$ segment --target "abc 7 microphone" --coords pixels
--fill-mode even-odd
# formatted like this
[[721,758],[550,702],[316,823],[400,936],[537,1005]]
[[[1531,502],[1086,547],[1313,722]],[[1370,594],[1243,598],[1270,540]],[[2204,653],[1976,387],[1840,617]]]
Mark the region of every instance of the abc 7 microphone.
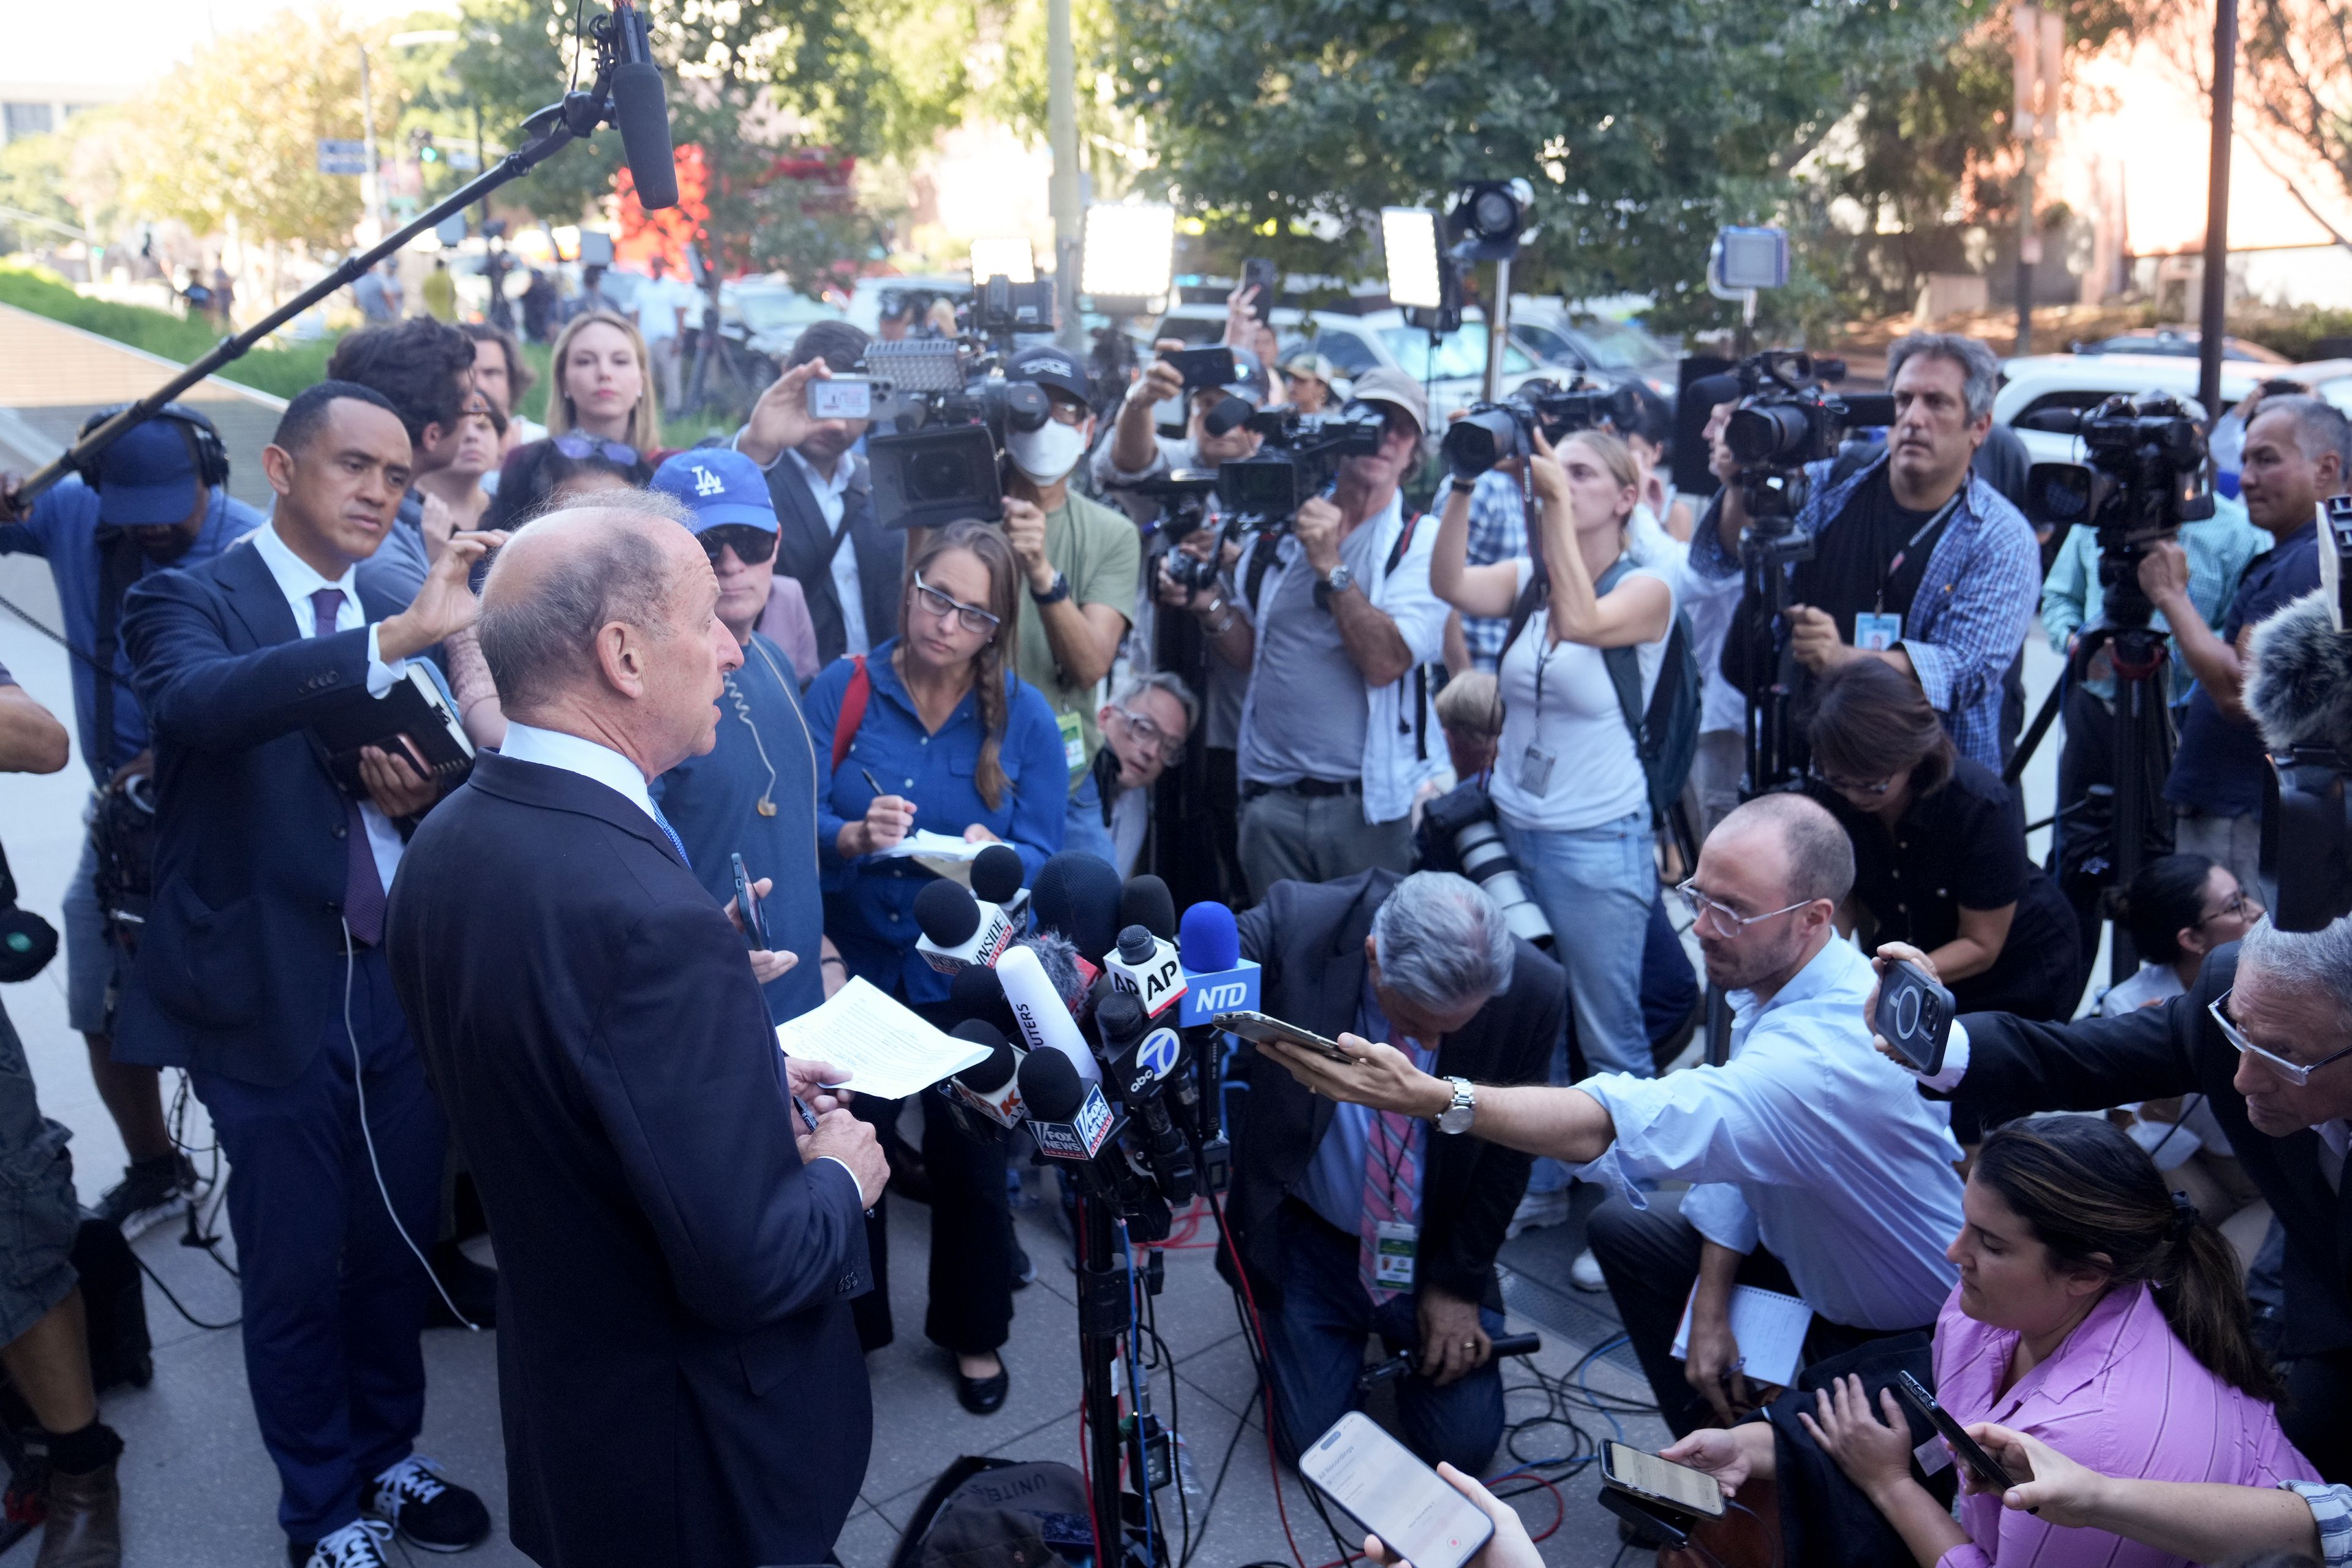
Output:
[[1154,1028],[1136,996],[1115,988],[1097,1004],[1095,1016],[1113,1083],[1118,1089],[1153,1180],[1169,1204],[1180,1207],[1191,1202],[1197,1189],[1194,1159],[1184,1131],[1171,1117],[1163,1097],[1171,1078],[1181,1088],[1187,1083],[1178,1073],[1184,1060],[1181,1038],[1172,1028]]

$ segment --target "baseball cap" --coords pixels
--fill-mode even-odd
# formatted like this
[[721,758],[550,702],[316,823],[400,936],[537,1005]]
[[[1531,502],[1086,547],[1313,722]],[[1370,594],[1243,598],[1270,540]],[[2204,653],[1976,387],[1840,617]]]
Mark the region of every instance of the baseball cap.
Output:
[[1244,399],[1256,407],[1262,407],[1266,404],[1269,389],[1269,379],[1262,363],[1252,351],[1243,348],[1235,348],[1232,350],[1236,370],[1236,379],[1223,388],[1227,394]]
[[1279,367],[1283,374],[1289,376],[1320,380],[1328,385],[1334,385],[1342,379],[1335,363],[1327,356],[1317,353],[1307,352],[1296,354]]
[[651,489],[679,499],[695,514],[689,526],[698,533],[724,525],[746,525],[772,533],[780,532],[780,526],[764,475],[751,459],[730,447],[694,447],[672,456],[660,465],[651,481]]
[[1402,410],[1413,419],[1418,429],[1425,434],[1428,429],[1427,401],[1422,385],[1402,371],[1379,365],[1353,378],[1351,399],[1381,404]]
[[194,433],[174,418],[155,416],[132,426],[98,455],[94,478],[100,499],[100,522],[121,526],[150,526],[184,522],[194,508],[199,471]]
[[1005,364],[1004,374],[1008,381],[1033,383],[1065,393],[1083,403],[1090,399],[1090,384],[1085,369],[1068,352],[1051,344],[1035,344],[1017,351]]

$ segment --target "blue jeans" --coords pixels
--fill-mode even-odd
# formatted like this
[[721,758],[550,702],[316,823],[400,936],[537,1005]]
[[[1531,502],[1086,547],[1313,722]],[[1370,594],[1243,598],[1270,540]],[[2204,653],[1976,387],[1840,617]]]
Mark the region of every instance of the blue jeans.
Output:
[[1070,797],[1066,815],[1063,850],[1094,856],[1117,868],[1118,860],[1111,832],[1103,821],[1099,791],[1094,773],[1090,771]]
[[[1297,1202],[1286,1202],[1275,1216],[1283,1260],[1281,1302],[1265,1321],[1282,1449],[1291,1460],[1362,1400],[1357,1387],[1367,1336],[1378,1332],[1392,1355],[1419,1344],[1415,1297],[1406,1292],[1376,1306],[1357,1274],[1360,1243]],[[1469,1475],[1482,1474],[1501,1441],[1505,1400],[1498,1363],[1493,1362],[1442,1388],[1414,1373],[1395,1384],[1405,1444],[1428,1464],[1449,1461]],[[1490,1339],[1505,1331],[1505,1317],[1481,1306],[1480,1324]]]
[[[1643,962],[1658,882],[1646,811],[1638,811],[1595,827],[1566,831],[1527,828],[1501,819],[1503,836],[1530,891],[1557,934],[1553,954],[1566,972],[1578,1040],[1591,1071],[1654,1076],[1642,1002]],[[1566,1167],[1549,1158],[1536,1160],[1528,1188],[1532,1193],[1556,1192],[1569,1182]],[[1570,1069],[1564,1037],[1555,1047],[1552,1083],[1568,1082]]]

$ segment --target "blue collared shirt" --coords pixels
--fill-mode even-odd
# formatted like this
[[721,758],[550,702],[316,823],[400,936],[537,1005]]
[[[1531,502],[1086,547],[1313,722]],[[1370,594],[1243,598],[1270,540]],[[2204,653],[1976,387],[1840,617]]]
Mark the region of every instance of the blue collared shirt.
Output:
[[[2210,629],[2218,635],[2247,564],[2272,547],[2272,536],[2250,523],[2242,502],[2216,496],[2214,518],[2181,526],[2179,537],[2188,565],[2188,595]],[[2043,584],[2041,604],[2042,624],[2053,650],[2066,654],[2069,641],[2080,627],[2097,622],[2104,612],[2104,588],[2099,576],[2100,550],[2095,527],[2076,523],[2063,540]],[[2170,698],[2175,703],[2187,700],[2194,678],[2175,640],[2170,648]],[[2085,689],[2105,700],[2113,699],[2113,676],[2105,674],[2084,682]],[[2169,632],[2163,611],[2153,612],[2152,626]]]
[[978,788],[978,762],[986,733],[974,694],[967,693],[935,733],[927,731],[892,663],[898,638],[878,646],[866,662],[871,693],[841,769],[833,769],[835,731],[854,661],[838,659],[812,682],[803,703],[814,738],[818,783],[817,835],[826,907],[826,924],[850,972],[918,1004],[946,1000],[950,984],[917,954],[913,901],[932,875],[909,858],[872,856],[844,863],[837,852],[838,833],[846,822],[862,820],[876,794],[865,776],[916,805],[916,828],[960,837],[970,825],[982,825],[1021,855],[1028,881],[1062,846],[1068,795],[1065,754],[1052,710],[1041,692],[1006,670],[1008,713],[998,760],[1009,784],[999,805],[992,807]]
[[1844,1327],[1892,1331],[1932,1324],[1958,1276],[1944,1252],[1962,1227],[1960,1152],[1949,1131],[1948,1104],[1921,1097],[1915,1078],[1873,1049],[1863,1012],[1874,981],[1869,963],[1848,942],[1833,939],[1766,1004],[1737,991],[1729,1061],[1648,1079],[1608,1073],[1577,1085],[1610,1110],[1617,1140],[1578,1174],[1612,1185],[1637,1207],[1646,1206],[1645,1187],[1668,1177],[1694,1182],[1680,1212],[1704,1237],[1743,1254],[1762,1244],[1786,1266],[1799,1290],[1818,1313]]
[[[2041,581],[2039,547],[2031,527],[2019,510],[1972,471],[1931,553],[1909,611],[1901,644],[1924,689],[1962,753],[1997,770],[2000,767],[1999,726],[2005,675],[2018,655],[2037,605]],[[1884,452],[1839,484],[1828,483],[1834,460],[1807,466],[1811,494],[1793,522],[1797,534],[1814,537],[1841,514],[1848,500],[1887,459]],[[1719,493],[1694,531],[1688,559],[1690,569],[1702,577],[1721,579],[1740,574],[1740,562],[1723,549],[1718,528]]]
[[[1337,1228],[1352,1236],[1360,1232],[1364,1191],[1369,1169],[1372,1110],[1356,1103],[1340,1101],[1293,1194]],[[1360,996],[1355,1032],[1369,1041],[1390,1043],[1412,1059],[1417,1068],[1426,1072],[1433,1066],[1436,1054],[1409,1037],[1393,1037],[1368,973]],[[1427,1122],[1415,1119],[1408,1134],[1416,1154],[1425,1168]],[[1419,1215],[1419,1187],[1407,1196],[1390,1199],[1396,1209]]]
[[[46,557],[56,583],[67,639],[84,652],[95,652],[101,563],[94,535],[99,524],[100,496],[78,476],[71,476],[37,500],[26,521],[0,525],[0,553],[29,553]],[[173,562],[159,564],[142,557],[141,574],[194,564],[216,555],[263,522],[263,514],[215,486],[204,525],[189,551]],[[131,682],[132,668],[128,646],[121,641],[118,617],[113,711],[113,764],[120,767],[150,744],[148,726]],[[105,783],[96,727],[96,671],[80,658],[70,659],[79,747],[96,781]]]
[[[1466,563],[1471,565],[1492,564],[1530,555],[1526,510],[1518,481],[1498,469],[1490,469],[1477,479],[1468,501]],[[1462,616],[1465,641],[1476,668],[1492,672],[1498,667],[1510,616]]]

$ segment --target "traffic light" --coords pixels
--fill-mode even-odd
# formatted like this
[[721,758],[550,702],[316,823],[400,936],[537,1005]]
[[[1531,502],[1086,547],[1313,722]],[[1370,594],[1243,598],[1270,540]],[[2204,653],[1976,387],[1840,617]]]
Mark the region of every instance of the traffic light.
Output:
[[419,127],[411,131],[409,139],[413,153],[422,165],[433,165],[441,162],[441,154],[435,142],[434,133],[430,129]]

